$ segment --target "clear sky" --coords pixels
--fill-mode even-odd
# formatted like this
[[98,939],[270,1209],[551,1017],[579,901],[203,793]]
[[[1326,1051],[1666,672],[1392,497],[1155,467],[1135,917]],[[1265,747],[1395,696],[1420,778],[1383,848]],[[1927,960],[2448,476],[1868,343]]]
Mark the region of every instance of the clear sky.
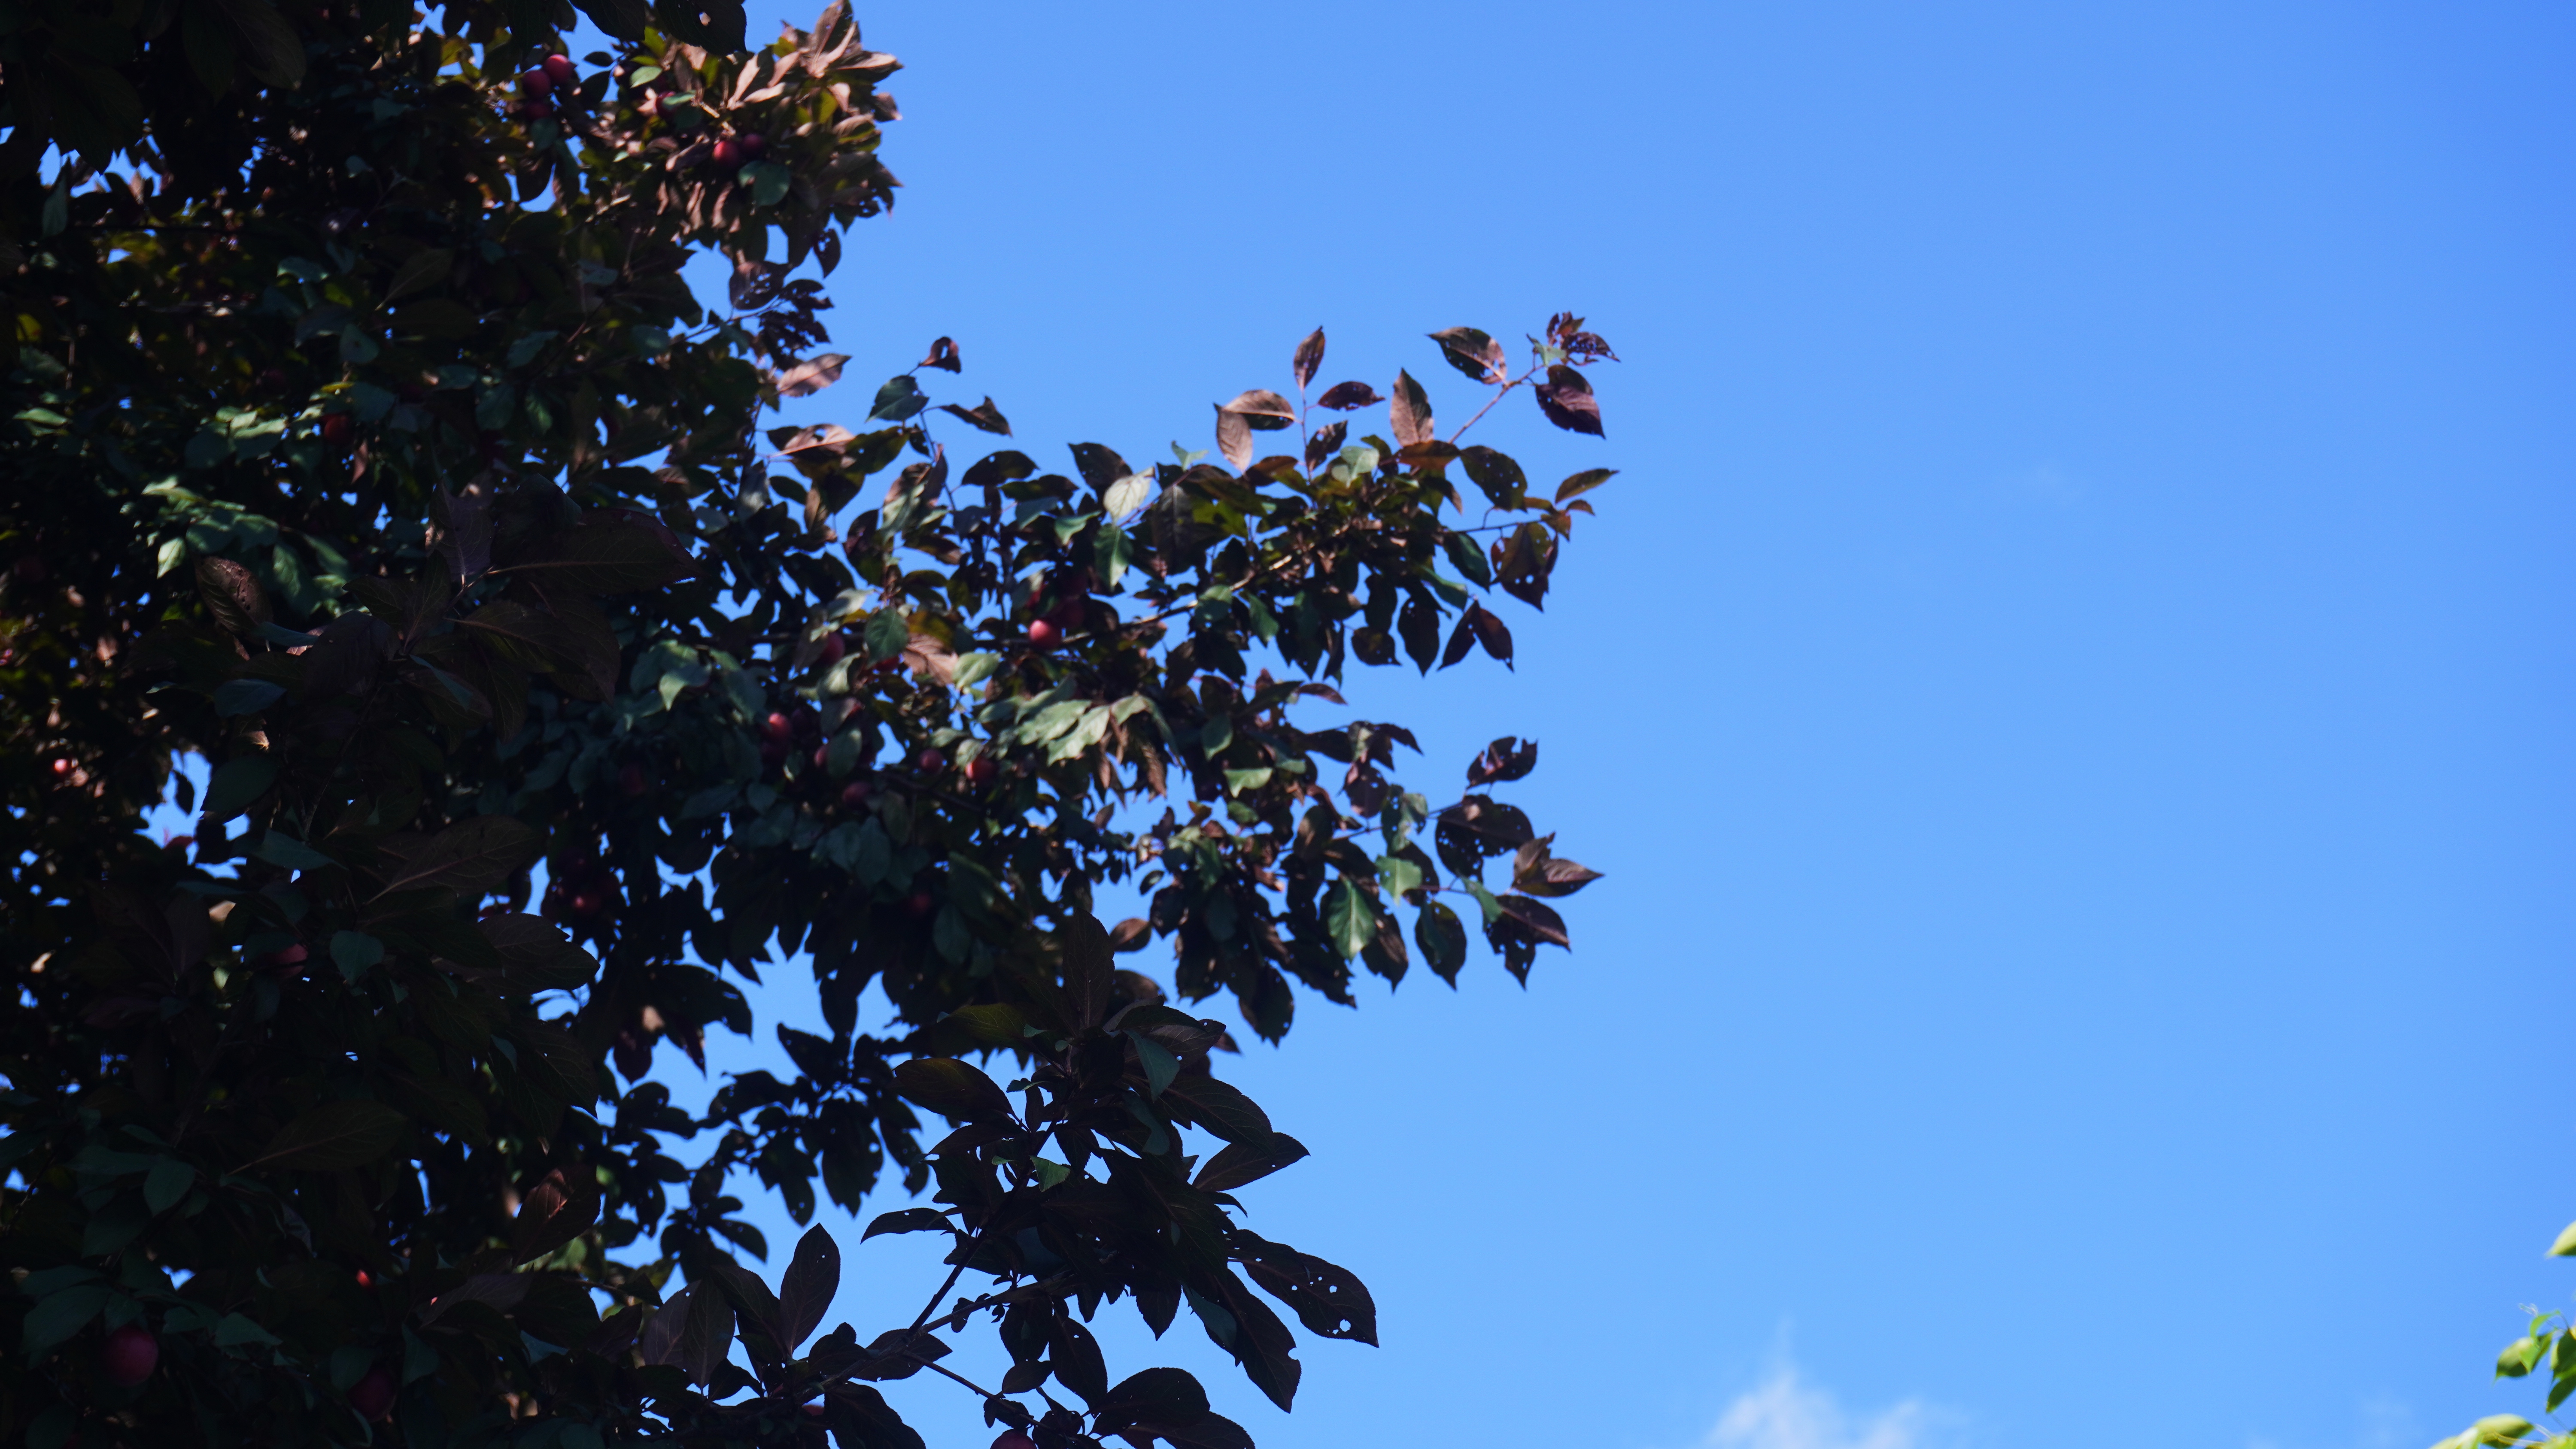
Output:
[[[1235,1070],[1314,1158],[1246,1193],[1258,1230],[1358,1269],[1376,1291],[1385,1347],[1313,1343],[1296,1414],[1276,1414],[1185,1321],[1150,1359],[1196,1368],[1266,1448],[1467,1443],[1499,1449],[2034,1449],[2044,1445],[2408,1449],[2536,1395],[2485,1378],[2523,1303],[2566,1304],[2576,1267],[2540,1257],[2576,1205],[2560,1110],[2570,992],[2571,742],[2571,113],[2576,14],[2544,4],[1368,4],[873,4],[860,9],[869,43],[905,59],[886,155],[908,187],[892,216],[858,228],[831,316],[851,377],[798,413],[856,421],[876,383],[946,333],[1034,453],[1097,439],[1135,459],[1208,442],[1209,403],[1282,381],[1297,337],[1328,327],[1327,378],[1420,376],[1444,418],[1471,402],[1421,333],[1465,323],[1511,338],[1572,307],[1620,350],[1598,375],[1607,440],[1558,435],[1516,399],[1487,428],[1537,475],[1616,465],[1543,618],[1514,607],[1519,673],[1479,660],[1425,685],[1385,674],[1355,705],[1425,725],[1421,778],[1442,791],[1488,735],[1536,735],[1543,764],[1516,797],[1605,879],[1571,905],[1576,954],[1548,953],[1526,992],[1481,958],[1454,994],[1425,978],[1349,1013],[1309,1000],[1284,1051],[1255,1047]],[[913,1241],[844,1242],[863,1330],[909,1320],[932,1271]],[[967,1394],[920,1379],[894,1389],[942,1447],[983,1444]]]

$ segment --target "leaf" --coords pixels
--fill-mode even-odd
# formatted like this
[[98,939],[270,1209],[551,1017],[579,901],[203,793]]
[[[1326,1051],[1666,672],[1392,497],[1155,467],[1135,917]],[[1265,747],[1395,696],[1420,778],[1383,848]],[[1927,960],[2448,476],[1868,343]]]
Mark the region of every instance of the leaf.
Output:
[[1323,917],[1328,941],[1345,960],[1356,959],[1376,932],[1375,916],[1367,897],[1347,877],[1335,881],[1323,904]]
[[1384,401],[1367,383],[1355,381],[1345,381],[1334,385],[1317,399],[1318,406],[1337,411],[1352,411]]
[[1457,976],[1465,961],[1467,941],[1465,927],[1455,912],[1446,904],[1436,900],[1426,900],[1420,908],[1414,930],[1415,942],[1431,970],[1454,988]]
[[764,1282],[729,1256],[713,1255],[708,1261],[709,1277],[721,1288],[735,1314],[747,1346],[754,1348],[755,1361],[783,1362],[791,1352],[782,1342],[779,1301]]
[[1243,415],[1218,406],[1216,410],[1216,441],[1219,452],[1231,466],[1239,471],[1249,466],[1253,456],[1249,422]]
[[863,1233],[862,1242],[879,1235],[932,1231],[955,1232],[946,1215],[937,1210],[928,1208],[912,1208],[886,1212],[875,1218]]
[[1137,472],[1120,479],[1110,485],[1103,497],[1103,511],[1109,519],[1124,521],[1148,505],[1159,491],[1155,475],[1149,472]]
[[292,89],[301,84],[307,66],[303,40],[290,23],[266,0],[218,0],[218,7],[232,24],[238,55],[243,65],[264,85],[278,89]]
[[1294,426],[1297,420],[1296,410],[1280,394],[1266,390],[1255,389],[1241,393],[1236,398],[1221,406],[1221,410],[1241,415],[1251,429],[1262,431],[1276,431]]
[[1512,888],[1531,896],[1546,897],[1570,896],[1601,877],[1601,873],[1569,860],[1554,857],[1550,852],[1552,836],[1539,838],[1520,846],[1516,854]]
[[1596,468],[1577,473],[1567,478],[1555,491],[1554,502],[1561,505],[1601,486],[1618,473],[1616,469]]
[[876,394],[868,417],[869,421],[900,423],[917,415],[928,406],[928,398],[909,374],[895,376],[887,381]]
[[567,939],[559,928],[541,917],[522,913],[508,913],[482,918],[476,925],[498,953],[513,988],[529,992],[575,988],[589,983],[598,971],[598,964],[588,953]]
[[1467,766],[1467,785],[1474,787],[1496,782],[1508,782],[1524,778],[1534,770],[1537,760],[1538,744],[1534,740],[1525,743],[1513,736],[1504,736],[1493,741]]
[[586,594],[606,595],[662,588],[691,575],[695,562],[672,530],[646,515],[623,508],[608,516],[592,515],[573,531],[561,556],[544,564],[521,567],[538,569],[546,583]]
[[808,396],[837,381],[849,357],[843,354],[825,353],[802,361],[777,375],[775,381],[781,397],[790,399]]
[[1421,596],[1408,594],[1401,606],[1397,622],[1397,634],[1421,672],[1427,674],[1436,662],[1440,646],[1439,631],[1442,616],[1439,609]]
[[1308,1150],[1294,1138],[1282,1133],[1275,1133],[1265,1141],[1238,1141],[1223,1148],[1200,1168],[1193,1185],[1206,1192],[1227,1192],[1267,1176],[1309,1155]]
[[438,888],[453,889],[461,896],[476,896],[505,877],[536,859],[542,840],[527,824],[507,815],[483,815],[464,820],[396,855],[396,861],[376,899],[400,892]]
[[147,1175],[144,1190],[145,1204],[156,1215],[166,1211],[181,1200],[196,1181],[198,1171],[192,1165],[173,1158],[162,1158],[156,1162]]
[[354,982],[368,970],[381,962],[385,954],[384,943],[373,935],[352,930],[342,930],[334,933],[329,944],[329,954],[345,978]]
[[589,1168],[583,1167],[579,1179],[568,1177],[564,1169],[554,1169],[523,1197],[513,1224],[511,1255],[514,1262],[527,1263],[551,1253],[587,1230],[598,1218],[601,1200],[594,1184],[588,1182]]
[[272,617],[269,602],[252,572],[234,560],[209,556],[198,559],[194,572],[200,598],[219,625],[234,634],[247,637],[256,634]]
[[1144,1424],[1186,1425],[1209,1412],[1207,1395],[1194,1377],[1181,1369],[1162,1367],[1143,1370],[1110,1389],[1098,1411],[1096,1426],[1104,1435],[1128,1426]]
[[1319,368],[1325,354],[1326,341],[1324,330],[1319,326],[1296,346],[1292,358],[1292,370],[1301,391],[1311,383]]
[[1232,1234],[1237,1253],[1255,1284],[1289,1306],[1310,1331],[1322,1337],[1377,1344],[1373,1298],[1356,1274],[1327,1261],[1238,1229]]
[[1108,1392],[1104,1359],[1096,1339],[1080,1321],[1069,1314],[1057,1314],[1048,1320],[1048,1356],[1057,1379],[1091,1406],[1097,1407],[1105,1401]]
[[651,12],[644,0],[574,0],[580,10],[597,24],[601,30],[614,38],[631,44],[640,40],[651,19]]
[[955,404],[941,404],[938,410],[949,413],[984,432],[1009,437],[1011,429],[1006,417],[1001,413],[989,394],[974,408],[965,408]]
[[780,1346],[791,1354],[820,1322],[836,1295],[841,1273],[839,1250],[831,1235],[818,1225],[802,1236],[781,1282],[779,1324],[786,1340]]
[[20,1346],[25,1349],[30,1363],[40,1362],[46,1353],[81,1330],[117,1295],[104,1284],[84,1284],[60,1289],[40,1299],[26,1315],[20,1327]]
[[1579,371],[1557,363],[1548,368],[1548,381],[1534,388],[1537,404],[1548,421],[1563,429],[1593,436],[1604,435],[1598,405],[1588,381]]
[[383,296],[386,302],[435,286],[446,278],[453,266],[454,251],[444,248],[425,248],[406,259],[396,271]]
[[265,1166],[318,1171],[344,1170],[370,1164],[392,1150],[405,1123],[403,1115],[371,1099],[350,1099],[325,1104],[304,1113],[273,1136],[260,1153],[236,1171]]
[[955,1120],[1011,1120],[1011,1108],[1008,1098],[989,1076],[969,1064],[949,1058],[914,1058],[899,1065],[894,1072],[896,1089],[903,1098]]
[[2567,1256],[2576,1255],[2576,1223],[2571,1223],[2556,1237],[2546,1256]]
[[276,779],[279,768],[275,758],[262,752],[234,756],[211,773],[200,818],[208,825],[222,823],[238,815],[269,789]]
[[1459,463],[1495,508],[1511,508],[1523,503],[1527,487],[1526,475],[1516,461],[1494,449],[1480,445],[1472,445],[1460,450]]
[[950,337],[942,336],[934,340],[925,358],[916,366],[943,369],[955,373],[962,372],[962,360],[958,347]]
[[266,708],[284,695],[283,686],[264,680],[243,678],[231,680],[218,687],[213,695],[213,704],[219,716],[234,716],[256,713]]
[[1458,327],[1445,329],[1428,335],[1441,347],[1445,361],[1463,374],[1481,383],[1499,383],[1507,380],[1508,373],[1505,355],[1500,344],[1488,334],[1478,329]]
[[695,1384],[710,1385],[724,1366],[734,1337],[733,1307],[722,1292],[695,1293],[671,1358]]
[[1390,407],[1390,425],[1400,446],[1408,446],[1432,440],[1435,431],[1431,405],[1421,385],[1400,369],[1393,386]]

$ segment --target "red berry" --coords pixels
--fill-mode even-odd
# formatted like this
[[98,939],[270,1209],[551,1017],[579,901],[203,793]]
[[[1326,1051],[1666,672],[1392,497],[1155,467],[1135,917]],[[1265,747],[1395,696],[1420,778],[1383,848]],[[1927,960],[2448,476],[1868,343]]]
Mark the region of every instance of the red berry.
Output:
[[570,899],[570,908],[575,915],[585,917],[596,915],[604,906],[605,902],[600,895],[588,890],[575,892]]
[[936,775],[943,771],[947,763],[946,757],[935,749],[923,749],[915,762],[921,774]]
[[977,786],[989,785],[999,774],[998,766],[991,756],[979,753],[967,766],[967,775],[970,782]]
[[710,151],[710,161],[718,167],[731,168],[739,166],[744,160],[740,144],[728,136],[714,142]]
[[808,1417],[818,1419],[825,1417],[826,1413],[825,1406],[818,1402],[801,1405],[801,1412]]
[[766,137],[758,133],[748,133],[738,138],[738,146],[743,157],[747,160],[757,160],[764,154],[766,146]]
[[990,1449],[1036,1449],[1034,1442],[1024,1433],[1016,1429],[1007,1430],[994,1441]]
[[367,1271],[362,1268],[355,1271],[354,1277],[358,1286],[363,1289],[372,1288],[373,1280]]
[[539,98],[532,98],[522,102],[519,108],[520,115],[526,120],[535,121],[546,119],[553,114],[553,106],[549,101]]
[[772,740],[784,741],[793,734],[793,721],[784,712],[772,712],[762,720],[761,729],[764,736]]
[[348,443],[355,428],[352,416],[346,413],[330,413],[323,416],[319,424],[319,434],[324,442],[334,447],[345,447]]
[[157,1340],[151,1332],[138,1323],[129,1323],[115,1329],[107,1335],[101,1351],[100,1366],[111,1382],[124,1387],[135,1387],[151,1377],[156,1367],[159,1353]]
[[570,85],[576,78],[576,70],[569,58],[561,54],[550,54],[541,61],[541,69],[556,85]]
[[74,768],[73,762],[68,757],[57,757],[51,761],[52,772],[58,776],[68,775]]
[[301,965],[308,957],[307,948],[299,942],[290,944],[261,958],[262,964],[279,967]]
[[640,764],[631,762],[623,766],[618,777],[619,788],[624,795],[630,798],[640,797],[646,793],[648,786],[646,775]]
[[529,69],[519,77],[520,86],[524,93],[531,97],[542,97],[547,95],[553,87],[554,77],[543,67]]
[[829,746],[817,746],[810,757],[814,767],[818,769],[828,768]]
[[389,1413],[395,1397],[397,1386],[391,1372],[379,1365],[370,1369],[348,1392],[348,1403],[368,1421],[381,1421]]
[[927,917],[932,913],[935,904],[932,897],[925,891],[916,890],[907,898],[906,907],[909,913],[916,918]]
[[1054,622],[1041,618],[1030,623],[1027,627],[1027,638],[1031,644],[1041,649],[1050,647],[1057,641],[1060,632]]
[[840,802],[844,809],[856,810],[864,807],[873,789],[866,781],[852,780],[845,785],[840,794]]
[[845,655],[847,647],[844,636],[837,631],[826,636],[819,644],[818,663],[825,668],[834,665]]

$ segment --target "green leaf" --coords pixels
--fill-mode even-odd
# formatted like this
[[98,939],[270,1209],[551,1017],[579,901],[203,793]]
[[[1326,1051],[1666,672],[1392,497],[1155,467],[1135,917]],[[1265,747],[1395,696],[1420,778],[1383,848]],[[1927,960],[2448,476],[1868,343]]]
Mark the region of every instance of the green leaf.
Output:
[[376,898],[409,891],[444,888],[470,898],[534,860],[543,842],[534,830],[513,816],[494,814],[468,818],[425,840],[406,845]]
[[366,1098],[327,1103],[303,1114],[278,1132],[258,1155],[237,1171],[263,1166],[320,1171],[344,1170],[370,1164],[392,1149],[405,1123],[404,1116],[382,1103]]
[[104,1284],[83,1284],[59,1290],[40,1300],[25,1316],[20,1332],[30,1365],[41,1361],[47,1352],[86,1326],[117,1295]]
[[1143,1032],[1131,1030],[1123,1033],[1134,1046],[1146,1077],[1149,1097],[1158,1097],[1179,1076],[1180,1060],[1168,1047]]
[[1415,941],[1431,970],[1454,987],[1457,975],[1465,961],[1467,942],[1466,930],[1456,913],[1444,903],[1436,900],[1426,900],[1419,910],[1414,931]]
[[868,420],[895,423],[906,421],[926,409],[929,400],[909,374],[890,378],[876,394]]
[[228,717],[255,713],[265,709],[284,695],[284,687],[266,680],[245,678],[227,681],[214,692],[213,703],[219,715]]
[[863,1242],[881,1234],[895,1234],[932,1231],[953,1232],[954,1228],[944,1214],[937,1210],[928,1208],[910,1208],[883,1213],[872,1220],[862,1236]]
[[2567,1256],[2576,1255],[2576,1223],[2570,1223],[2556,1238],[2548,1251],[2548,1256]]
[[146,1178],[144,1194],[147,1207],[155,1214],[163,1213],[183,1198],[196,1181],[197,1170],[189,1164],[172,1158],[163,1158],[156,1162]]
[[989,1076],[969,1064],[949,1058],[914,1058],[899,1065],[894,1072],[896,1090],[907,1100],[957,1120],[1010,1120],[1010,1100]]
[[1422,868],[1410,859],[1391,855],[1379,857],[1376,863],[1380,884],[1392,896],[1400,896],[1420,888],[1423,881]]
[[283,832],[272,830],[265,835],[253,854],[260,860],[292,870],[303,871],[325,869],[338,864],[332,858]]
[[1151,503],[1159,491],[1154,474],[1148,471],[1132,473],[1113,482],[1103,496],[1103,509],[1108,518],[1122,522]]
[[1554,493],[1554,503],[1562,505],[1604,484],[1618,472],[1614,469],[1596,468],[1577,473],[1567,478]]
[[266,754],[244,754],[227,761],[211,773],[200,818],[209,825],[227,821],[238,815],[271,787],[278,774],[278,761]]
[[788,195],[793,183],[793,173],[777,162],[760,161],[744,166],[739,173],[739,179],[752,187],[754,205],[761,207],[774,206]]
[[1375,914],[1365,894],[1347,878],[1336,879],[1323,904],[1323,917],[1328,939],[1345,960],[1357,958],[1376,933]]
[[1490,588],[1495,581],[1489,557],[1470,535],[1453,531],[1444,534],[1442,541],[1444,551],[1454,566],[1469,579],[1481,587]]
[[385,951],[383,943],[373,935],[349,930],[342,930],[334,933],[330,943],[330,955],[344,977],[353,983],[368,970],[382,961]]

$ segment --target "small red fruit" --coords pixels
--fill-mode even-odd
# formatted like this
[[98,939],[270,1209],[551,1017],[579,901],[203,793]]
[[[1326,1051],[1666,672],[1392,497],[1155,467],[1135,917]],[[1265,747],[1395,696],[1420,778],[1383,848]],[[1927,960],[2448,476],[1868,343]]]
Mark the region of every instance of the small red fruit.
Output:
[[937,775],[943,771],[947,763],[946,757],[934,748],[921,751],[915,762],[918,769],[922,774]]
[[748,161],[757,161],[766,151],[766,137],[758,133],[748,133],[738,138],[738,145],[742,156]]
[[979,754],[968,764],[966,773],[970,783],[979,787],[990,784],[999,775],[998,765],[989,755]]
[[1042,649],[1050,647],[1058,640],[1060,632],[1057,626],[1049,620],[1041,618],[1030,623],[1027,627],[1027,638],[1032,645]]
[[373,1288],[373,1280],[367,1271],[362,1268],[355,1271],[355,1281],[360,1288],[364,1289]]
[[57,757],[52,760],[51,765],[52,772],[58,776],[68,775],[74,768],[73,762],[68,757]]
[[640,764],[631,762],[622,767],[618,779],[619,787],[622,793],[629,798],[637,798],[646,793],[648,786],[646,775]]
[[916,890],[907,898],[906,907],[909,913],[916,918],[928,917],[932,912],[935,904],[932,898],[926,891]]
[[319,434],[324,442],[334,447],[345,447],[349,442],[354,429],[354,423],[351,414],[335,412],[323,415],[319,424]]
[[811,762],[816,769],[828,768],[829,746],[817,746],[811,756]]
[[550,54],[541,61],[541,68],[556,85],[569,85],[573,83],[577,74],[573,63],[563,54]]
[[818,1401],[801,1406],[801,1412],[808,1417],[818,1419],[825,1417],[826,1413],[825,1406]]
[[724,168],[738,167],[744,160],[740,144],[731,137],[717,139],[712,145],[709,159],[713,165]]
[[525,119],[533,122],[549,118],[553,113],[552,103],[542,98],[531,98],[522,102],[519,108],[519,114]]
[[139,1323],[128,1323],[107,1334],[101,1351],[100,1364],[107,1377],[118,1386],[134,1387],[149,1379],[157,1366],[159,1352],[157,1338]]
[[1036,1449],[1034,1442],[1024,1433],[1016,1429],[1007,1430],[994,1441],[990,1449]]
[[525,71],[519,78],[522,91],[530,97],[544,97],[550,92],[554,84],[554,78],[543,66]]
[[389,1413],[395,1397],[397,1386],[391,1372],[379,1365],[370,1369],[348,1392],[348,1403],[368,1421],[381,1421]]
[[856,810],[864,807],[872,792],[872,788],[866,781],[852,780],[843,787],[839,798],[843,809]]
[[793,732],[793,721],[784,712],[772,712],[762,720],[761,729],[764,736],[772,740],[783,741],[789,738]]
[[585,917],[596,915],[603,909],[605,902],[599,894],[586,890],[575,892],[570,899],[570,908],[575,915]]
[[307,948],[300,942],[290,944],[261,958],[261,964],[277,967],[301,965],[308,957]]
[[829,667],[837,663],[846,654],[847,646],[844,636],[837,631],[824,637],[819,646],[818,663],[824,667]]

